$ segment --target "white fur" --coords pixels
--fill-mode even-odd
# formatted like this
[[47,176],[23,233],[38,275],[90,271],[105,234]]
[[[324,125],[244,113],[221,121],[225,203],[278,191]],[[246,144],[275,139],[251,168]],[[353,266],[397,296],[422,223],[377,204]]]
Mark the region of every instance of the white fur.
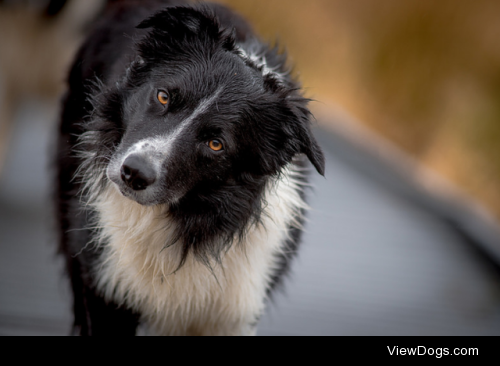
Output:
[[190,256],[184,266],[174,274],[180,259],[180,249],[178,245],[165,249],[173,229],[166,206],[144,207],[122,196],[112,183],[92,204],[98,213],[101,236],[97,239],[104,248],[103,260],[95,277],[99,279],[98,287],[108,299],[131,307],[142,314],[144,320],[154,334],[165,335],[254,335],[256,319],[262,314],[266,299],[266,291],[275,268],[277,254],[287,250],[286,243],[288,228],[300,214],[300,210],[306,206],[299,193],[302,189],[296,165],[290,165],[276,181],[270,183],[266,191],[267,204],[262,225],[253,226],[242,243],[233,245],[223,257],[221,266],[212,262],[213,273],[204,265]]
[[274,68],[269,67],[265,55],[261,55],[253,53],[248,53],[247,51],[240,47],[239,50],[243,57],[249,60],[254,63],[257,67],[261,69],[263,76],[272,75],[279,81],[283,83],[286,77],[286,73],[280,73]]

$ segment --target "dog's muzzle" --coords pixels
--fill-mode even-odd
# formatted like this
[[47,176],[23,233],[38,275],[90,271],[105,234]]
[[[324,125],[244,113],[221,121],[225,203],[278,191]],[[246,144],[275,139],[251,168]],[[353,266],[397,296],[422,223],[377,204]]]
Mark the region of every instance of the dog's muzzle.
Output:
[[135,191],[141,191],[146,189],[155,183],[158,177],[158,173],[153,164],[144,156],[140,154],[132,154],[126,158],[121,168],[121,179],[127,186]]

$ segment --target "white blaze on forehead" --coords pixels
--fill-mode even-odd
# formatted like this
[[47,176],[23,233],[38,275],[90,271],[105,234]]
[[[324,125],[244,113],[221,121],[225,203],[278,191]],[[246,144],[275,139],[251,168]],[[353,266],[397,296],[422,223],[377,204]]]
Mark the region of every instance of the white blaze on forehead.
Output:
[[[202,100],[201,102],[189,117],[176,127],[174,131],[166,135],[147,138],[140,141],[135,144],[127,151],[122,160],[122,165],[126,158],[132,154],[146,151],[155,154],[159,154],[164,156],[168,156],[175,140],[190,126],[195,119],[204,113],[207,112],[210,107],[216,100],[224,89],[221,87],[216,91],[214,95],[209,98]],[[162,162],[155,162],[160,164]]]

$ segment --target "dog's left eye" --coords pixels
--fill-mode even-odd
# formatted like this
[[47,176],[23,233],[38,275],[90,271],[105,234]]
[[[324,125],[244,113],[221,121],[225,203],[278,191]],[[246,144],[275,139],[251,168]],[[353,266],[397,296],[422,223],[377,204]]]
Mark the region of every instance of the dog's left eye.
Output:
[[217,140],[211,140],[210,142],[209,140],[208,146],[214,151],[219,151],[223,150],[224,147],[221,141]]
[[160,103],[165,106],[169,103],[169,96],[166,92],[162,91],[159,91],[157,95],[157,98]]

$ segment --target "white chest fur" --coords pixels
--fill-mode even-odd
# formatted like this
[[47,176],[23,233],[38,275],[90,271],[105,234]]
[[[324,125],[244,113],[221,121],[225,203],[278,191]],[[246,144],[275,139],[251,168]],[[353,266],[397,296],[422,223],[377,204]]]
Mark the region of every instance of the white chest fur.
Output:
[[276,255],[286,250],[286,240],[289,226],[306,205],[300,197],[301,184],[297,178],[300,173],[289,167],[280,178],[266,189],[267,206],[262,225],[252,228],[241,245],[235,245],[223,256],[222,265],[213,265],[213,272],[190,256],[184,267],[174,274],[179,262],[179,247],[164,248],[173,229],[166,218],[166,206],[145,207],[123,197],[111,184],[93,205],[98,213],[101,236],[98,240],[104,247],[103,259],[97,274],[99,288],[107,298],[129,306],[143,314],[143,319],[154,333],[164,335],[252,335],[255,331],[255,319],[262,313],[266,299],[266,290],[276,265]]

